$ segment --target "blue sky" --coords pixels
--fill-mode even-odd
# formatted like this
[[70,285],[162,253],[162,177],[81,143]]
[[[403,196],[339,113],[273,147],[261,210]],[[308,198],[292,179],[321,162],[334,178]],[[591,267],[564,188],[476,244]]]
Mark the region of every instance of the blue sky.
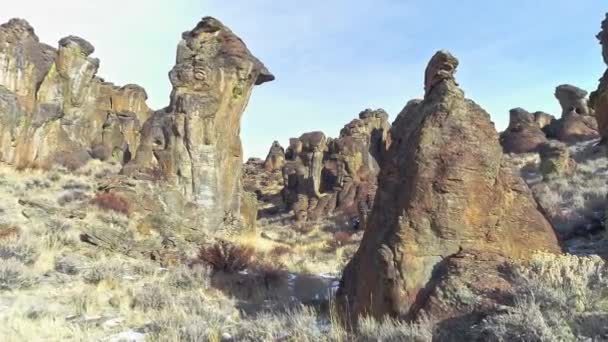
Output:
[[447,49],[459,58],[461,63],[457,77],[466,94],[489,112],[500,130],[507,126],[509,109],[515,107],[559,113],[559,105],[552,95],[556,85],[570,83],[591,91],[605,69],[595,35],[608,9],[608,2],[597,0],[572,1],[560,0],[466,0],[456,1],[434,0],[373,0],[365,1],[329,0],[285,1],[267,0],[181,0],[167,1],[133,0],[108,0],[101,2],[70,0],[39,1],[23,0],[2,6],[1,22],[16,16],[28,19],[43,41],[55,45],[58,39],[69,34],[83,36],[94,44],[101,62],[100,75],[118,84],[139,83],[147,89],[151,107],[160,108],[167,104],[170,88],[167,73],[174,63],[176,45],[182,31],[192,28],[203,15],[215,16],[237,33],[277,77],[275,81],[256,88],[243,119],[242,138],[246,155],[264,157],[274,139],[285,145],[290,137],[312,130],[321,130],[332,136],[337,135],[340,128],[365,108],[384,108],[394,118],[409,99],[421,97],[424,66],[437,49]]

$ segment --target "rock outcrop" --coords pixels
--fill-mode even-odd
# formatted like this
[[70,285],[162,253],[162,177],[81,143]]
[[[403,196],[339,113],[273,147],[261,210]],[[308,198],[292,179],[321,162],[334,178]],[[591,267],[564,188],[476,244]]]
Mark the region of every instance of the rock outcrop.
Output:
[[[608,68],[600,80],[597,90],[590,95],[590,105],[595,109],[595,116],[597,120],[599,132],[602,138],[602,143],[608,141]],[[608,14],[606,14],[606,18],[602,23],[600,32],[597,37],[602,47],[602,54],[604,63],[608,65]]]
[[269,172],[273,172],[278,170],[282,170],[282,169],[285,164],[285,151],[278,141],[274,141],[271,147],[265,160],[264,165],[265,170]]
[[[177,63],[169,74],[173,89],[168,107],[155,113],[146,105],[147,93],[138,85],[115,86],[98,77],[99,60],[92,57],[95,47],[84,39],[74,36],[60,39],[57,50],[40,42],[31,26],[23,20],[13,19],[0,27],[0,161],[21,167],[49,167],[58,163],[70,169],[76,169],[92,158],[117,162],[124,165],[122,172],[125,176],[162,182],[164,200],[149,200],[144,206],[173,210],[193,202],[205,224],[212,228],[227,220],[241,219],[249,227],[256,221],[255,195],[243,194],[241,182],[242,148],[239,136],[240,120],[254,85],[261,84],[274,78],[259,60],[252,55],[243,42],[219,21],[206,17],[192,30],[184,33],[177,49]],[[117,183],[130,184],[126,179],[117,179]]]
[[557,139],[561,141],[570,143],[597,138],[599,135],[598,130],[598,126],[593,109],[589,108],[587,97],[587,91],[571,85],[565,84],[557,87],[555,91],[555,96],[558,100],[562,109],[562,114],[560,119],[555,121],[545,129],[549,138]]
[[576,169],[576,164],[575,160],[571,158],[569,149],[567,145],[558,141],[551,141],[541,146],[539,150],[540,160],[541,158],[539,169],[545,180],[562,177],[571,176]]
[[203,211],[204,224],[213,227],[233,217],[239,217],[243,203],[241,177],[243,152],[239,135],[241,118],[254,86],[275,79],[260,61],[251,54],[242,40],[216,19],[207,17],[202,19],[194,29],[184,33],[177,49],[176,64],[169,74],[173,89],[168,107],[155,113],[143,126],[141,140],[135,156],[122,170],[125,175],[140,178],[149,178],[151,174],[161,173],[167,187],[178,191],[188,202],[192,202]]
[[[382,159],[375,201],[360,248],[345,269],[338,294],[338,300],[352,320],[361,315],[406,317],[415,315],[419,310],[429,308],[432,293],[443,289],[436,287],[443,275],[433,271],[447,258],[474,250],[485,254],[481,266],[505,258],[527,258],[536,250],[559,252],[560,248],[551,225],[539,210],[526,184],[514,172],[504,158],[496,130],[487,112],[466,97],[453,78],[459,61],[448,52],[440,51],[431,60],[425,72],[425,96],[423,100],[410,101],[396,119],[391,128],[391,145]],[[470,313],[475,303],[467,306],[455,308],[446,315],[453,317]],[[466,266],[477,267],[473,262]],[[497,272],[496,267],[488,267]]]
[[122,163],[128,162],[139,146],[139,130],[142,123],[152,114],[145,102],[147,97],[145,91],[140,87],[133,85],[118,87],[96,76],[100,60],[90,57],[95,48],[84,39],[73,36],[62,38],[57,49],[41,43],[30,25],[22,19],[13,19],[0,26],[0,81],[0,106],[4,114],[0,117],[0,160],[21,167],[49,167],[57,162],[69,168],[77,168],[93,156],[105,159],[111,158]]
[[336,209],[350,217],[358,217],[360,222],[364,223],[375,193],[376,177],[379,170],[378,164],[382,159],[388,143],[388,114],[382,110],[368,110],[360,113],[358,118],[345,125],[337,139],[329,139],[321,132],[313,132],[291,139],[289,147],[286,152],[286,163],[284,169],[284,181],[285,187],[283,191],[285,203],[294,210],[297,221],[302,221],[324,217]]
[[549,126],[555,121],[555,117],[552,115],[541,111],[533,112],[534,120],[540,128],[544,130],[547,126]]
[[536,120],[537,116],[541,123],[547,119],[543,117],[534,115],[521,108],[515,108],[510,110],[510,120],[508,128],[500,135],[500,142],[505,153],[528,153],[538,151],[539,146],[547,141],[545,134],[542,130],[540,124]]

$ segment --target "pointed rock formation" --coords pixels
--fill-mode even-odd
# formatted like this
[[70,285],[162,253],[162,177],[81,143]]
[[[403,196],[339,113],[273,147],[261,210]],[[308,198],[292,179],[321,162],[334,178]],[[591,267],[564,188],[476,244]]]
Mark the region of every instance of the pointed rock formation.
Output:
[[0,117],[0,160],[21,167],[48,167],[57,162],[69,168],[77,168],[93,156],[98,155],[104,159],[113,158],[118,161],[127,163],[139,145],[139,128],[151,113],[145,102],[147,97],[141,87],[131,85],[120,88],[105,82],[96,76],[100,60],[90,57],[95,48],[84,39],[73,36],[66,37],[60,40],[58,50],[41,43],[32,28],[25,20],[13,19],[0,26],[0,84],[0,108],[5,109]]
[[176,63],[169,75],[173,88],[169,107],[155,113],[144,125],[140,144],[134,159],[124,167],[123,174],[146,179],[151,174],[160,173],[166,181],[166,185],[180,192],[186,200],[194,203],[203,210],[206,225],[213,227],[233,217],[239,217],[242,205],[252,201],[242,201],[242,191],[241,176],[243,157],[241,141],[239,136],[241,118],[254,86],[275,79],[262,63],[250,53],[243,41],[219,21],[210,17],[204,17],[193,30],[183,33],[182,40],[178,45]]
[[557,139],[564,142],[575,142],[593,139],[599,137],[597,121],[595,119],[593,110],[588,106],[587,91],[574,86],[566,84],[557,87],[555,91],[555,96],[558,100],[562,109],[562,117],[558,120],[554,121],[552,125],[546,128],[549,137]]
[[[590,95],[590,106],[595,109],[595,116],[597,120],[599,132],[604,143],[608,140],[608,68],[600,80],[597,90]],[[608,65],[608,12],[605,19],[601,25],[601,30],[597,37],[602,47],[602,54],[604,63]]]
[[[500,142],[505,153],[523,153],[536,152],[541,144],[547,142],[547,139],[539,124],[536,120],[534,115],[521,108],[515,108],[510,110],[510,120],[508,128],[500,135]],[[544,120],[545,118],[538,117],[540,120]]]
[[264,167],[267,172],[271,172],[279,170],[283,170],[282,169],[285,163],[285,151],[278,141],[274,141],[264,162]]
[[[440,51],[431,59],[425,74],[425,96],[423,100],[410,101],[396,119],[391,128],[391,145],[383,158],[375,201],[361,245],[344,271],[337,299],[351,319],[367,314],[379,317],[386,315],[401,317],[414,315],[433,301],[429,294],[442,290],[434,287],[444,275],[435,273],[443,261],[464,252],[487,255],[481,260],[497,260],[501,258],[526,258],[536,250],[560,251],[553,228],[540,211],[528,188],[520,177],[515,174],[504,160],[497,133],[488,113],[474,102],[465,98],[454,77],[459,61],[448,52]],[[454,303],[447,303],[456,309],[433,312],[442,319],[464,314],[473,307],[459,307]],[[480,287],[487,285],[472,281],[467,283]]]

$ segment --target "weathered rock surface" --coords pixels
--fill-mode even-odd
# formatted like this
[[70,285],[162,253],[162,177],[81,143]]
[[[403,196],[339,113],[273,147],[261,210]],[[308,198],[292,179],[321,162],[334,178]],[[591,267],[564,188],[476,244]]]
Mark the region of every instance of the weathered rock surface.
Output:
[[13,19],[0,26],[0,81],[0,108],[4,109],[0,120],[0,160],[21,167],[48,167],[57,162],[69,168],[77,168],[93,155],[106,159],[110,158],[126,163],[133,155],[139,144],[139,131],[141,124],[152,114],[145,102],[147,97],[142,88],[134,85],[118,87],[104,81],[96,76],[100,60],[90,57],[95,48],[84,39],[73,36],[62,38],[57,49],[41,43],[30,25],[22,19]]
[[555,117],[552,115],[541,111],[533,112],[534,120],[541,129],[546,129],[544,128],[550,125],[555,121]]
[[539,168],[542,175],[545,180],[555,178],[569,176],[573,174],[576,169],[576,162],[572,159],[567,145],[558,141],[552,141],[540,146],[539,153],[541,160]]
[[[400,316],[415,315],[417,310],[426,308],[425,304],[437,281],[432,272],[445,258],[472,250],[508,258],[527,258],[536,250],[559,252],[560,248],[552,227],[542,214],[523,180],[513,172],[504,159],[496,130],[487,112],[466,97],[453,78],[459,61],[449,53],[441,51],[432,58],[425,72],[425,98],[421,101],[410,101],[396,119],[391,129],[391,145],[383,158],[375,201],[359,250],[344,271],[338,298],[353,320],[364,313],[379,317],[385,315]],[[454,314],[466,315],[468,310],[455,308]]]
[[[500,135],[500,142],[505,153],[525,153],[536,152],[541,144],[547,142],[547,138],[541,128],[534,115],[521,108],[515,108],[510,110],[510,120],[508,128]],[[548,120],[540,115],[538,117],[540,121]]]
[[511,281],[511,275],[506,271],[509,259],[500,254],[470,249],[472,250],[461,251],[442,260],[435,268],[431,282],[426,286],[428,292],[412,311],[424,308],[425,313],[440,322],[434,339],[438,341],[473,341],[470,335],[471,327],[482,321],[488,314],[493,313],[499,308],[512,304],[513,288]]
[[545,129],[549,138],[553,138],[569,143],[593,139],[599,137],[598,126],[593,109],[589,108],[587,97],[587,91],[571,85],[565,84],[557,87],[555,91],[555,96],[559,101],[562,108],[562,115],[560,119],[555,121]]
[[286,163],[284,169],[284,179],[285,187],[283,191],[285,203],[294,210],[297,221],[324,217],[336,209],[350,217],[358,217],[363,224],[375,193],[376,177],[379,170],[378,164],[382,159],[388,143],[388,114],[382,110],[368,110],[360,113],[358,118],[345,125],[337,139],[327,139],[322,132],[311,132],[292,139],[286,153]]
[[190,202],[202,209],[205,225],[212,227],[240,215],[243,203],[241,178],[243,153],[239,135],[241,118],[254,86],[275,79],[262,63],[250,53],[243,41],[216,19],[205,16],[193,30],[184,32],[177,49],[176,64],[169,75],[173,87],[170,104],[167,108],[156,112],[143,126],[141,142],[134,158],[123,168],[123,173],[130,176],[146,178],[155,173],[161,174],[167,186],[177,190]]
[[[607,141],[608,137],[608,68],[600,80],[597,90],[592,93],[590,97],[590,104],[595,110],[595,117],[596,117],[600,134],[604,143]],[[608,14],[606,14],[606,18],[602,23],[600,32],[597,37],[602,47],[602,54],[604,62],[608,65]]]
[[278,170],[282,170],[282,169],[285,164],[285,151],[278,141],[274,141],[264,162],[264,167],[266,171],[271,172]]

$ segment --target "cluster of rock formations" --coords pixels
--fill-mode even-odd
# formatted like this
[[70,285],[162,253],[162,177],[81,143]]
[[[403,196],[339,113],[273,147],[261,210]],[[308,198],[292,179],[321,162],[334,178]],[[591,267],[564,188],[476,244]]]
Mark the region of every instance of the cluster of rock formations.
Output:
[[523,108],[515,108],[510,111],[509,127],[500,135],[500,141],[505,153],[522,153],[539,152],[542,145],[547,143],[549,138],[568,143],[573,143],[585,140],[599,138],[598,126],[594,110],[589,106],[586,91],[571,85],[565,84],[557,87],[555,91],[555,97],[559,102],[562,109],[561,117],[557,119],[551,115],[543,112],[530,113]]
[[[146,180],[162,180],[162,199],[156,200],[157,206],[151,209],[149,203],[141,203],[138,193],[133,200],[148,210],[172,210],[187,203],[193,204],[204,225],[213,228],[230,216],[239,219],[242,212],[254,212],[246,220],[255,222],[255,202],[243,193],[241,179],[243,153],[239,135],[241,117],[254,86],[274,79],[261,62],[251,54],[243,42],[218,20],[206,16],[193,30],[184,33],[177,49],[176,64],[169,75],[173,87],[168,108],[154,112],[146,105],[147,93],[138,85],[116,86],[97,76],[99,60],[91,56],[95,48],[84,39],[72,36],[61,39],[57,49],[41,43],[30,25],[25,20],[13,19],[0,27],[0,161],[22,168],[35,167],[48,168],[58,163],[70,169],[77,169],[92,158],[117,162],[124,165],[121,173],[130,178]],[[112,179],[103,188],[108,192],[119,188]]]
[[336,210],[350,217],[358,217],[363,225],[374,198],[379,163],[382,159],[388,144],[388,133],[389,129],[388,114],[381,109],[375,110],[368,109],[360,113],[358,118],[345,125],[337,139],[328,138],[321,132],[306,133],[297,138],[292,138],[285,154],[285,164],[283,168],[284,184],[283,197],[287,207],[293,209],[297,221],[322,218]]
[[55,163],[59,163],[70,168],[78,168],[93,156],[102,159],[112,159],[125,164],[133,157],[140,143],[140,127],[152,114],[146,103],[147,96],[143,88],[133,85],[118,87],[96,76],[100,60],[90,57],[94,50],[93,46],[82,38],[71,36],[60,39],[58,48],[53,48],[40,42],[32,27],[24,20],[14,19],[0,26],[0,108],[2,112],[0,128],[0,160],[21,168],[32,167],[46,168]]
[[[465,96],[453,77],[459,61],[447,52],[441,51],[433,56],[425,72],[425,99],[410,101],[396,119],[390,130],[392,142],[381,163],[375,202],[359,249],[344,271],[338,298],[353,319],[361,315],[413,317],[422,309],[440,319],[458,317],[468,314],[490,299],[483,299],[484,290],[508,286],[507,280],[500,276],[498,265],[508,258],[526,259],[535,251],[542,250],[558,253],[560,249],[552,226],[538,209],[529,189],[519,176],[514,173],[503,154],[498,135],[488,113]],[[459,301],[459,296],[476,296],[474,301]]]

